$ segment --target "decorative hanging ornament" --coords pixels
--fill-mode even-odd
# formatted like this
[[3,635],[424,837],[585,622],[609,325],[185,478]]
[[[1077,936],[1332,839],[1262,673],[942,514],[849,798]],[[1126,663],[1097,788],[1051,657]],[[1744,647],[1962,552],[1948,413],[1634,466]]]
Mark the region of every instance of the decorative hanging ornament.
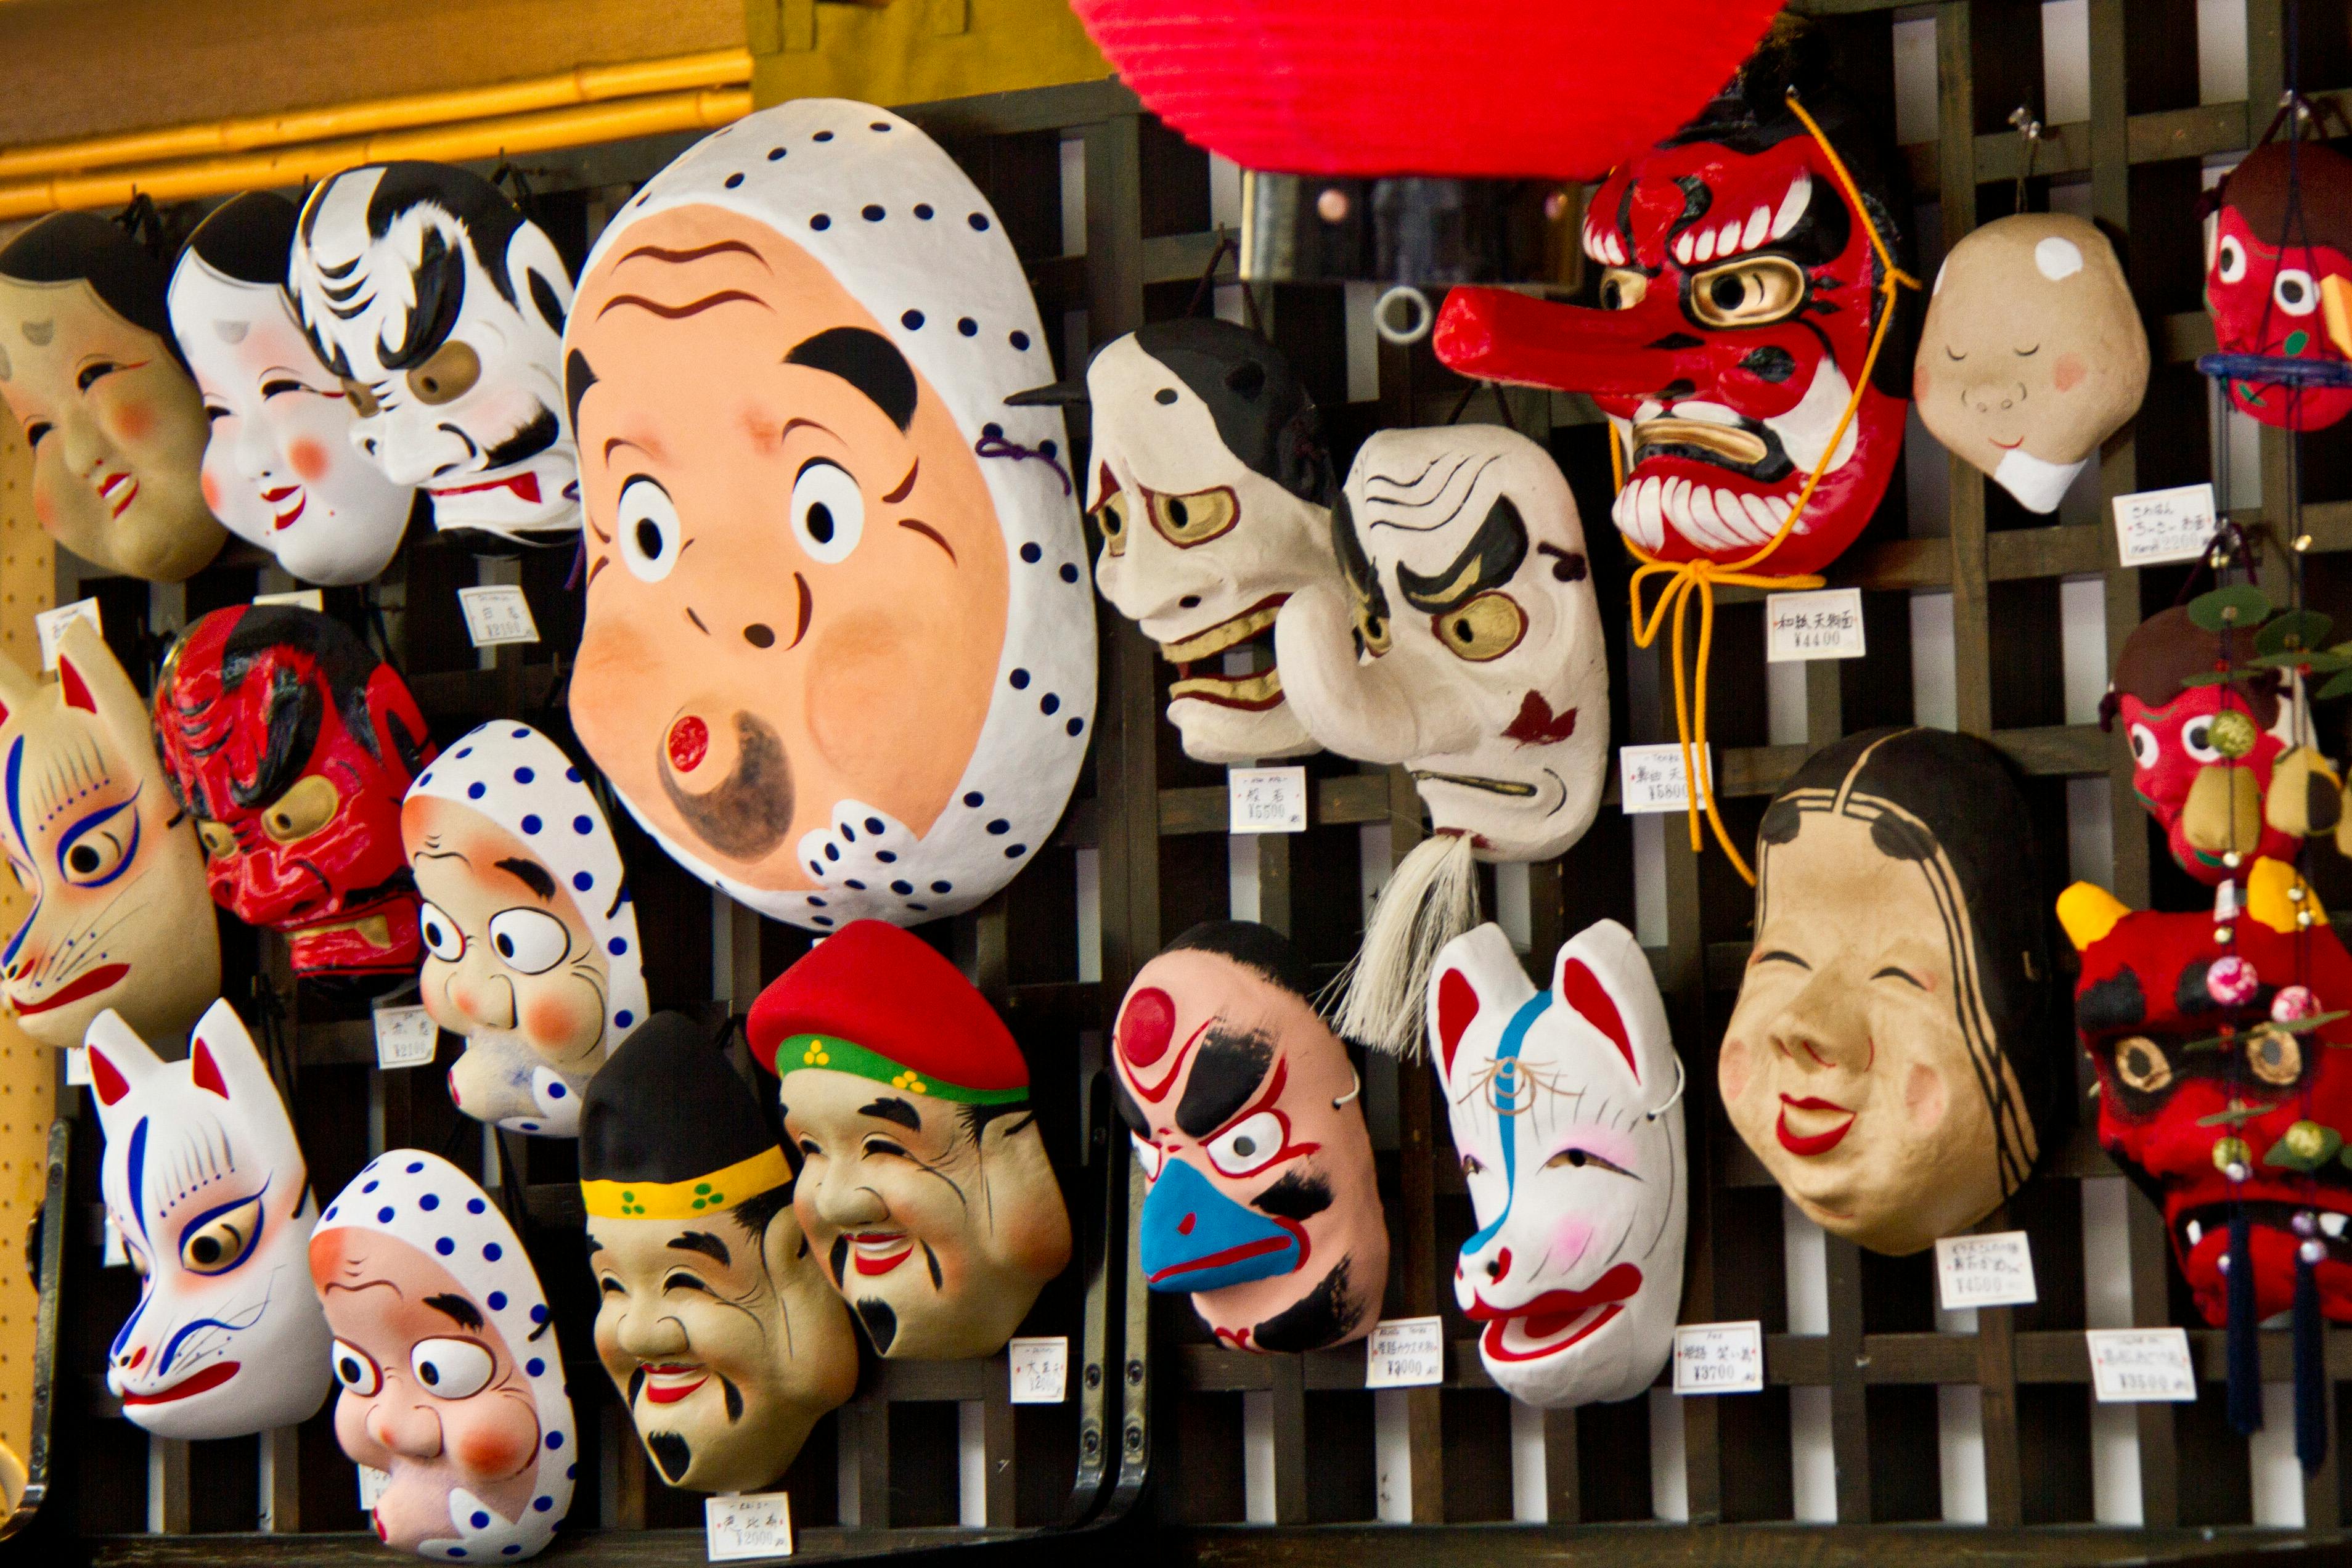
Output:
[[866,104],[812,98],[759,112],[704,139],[625,205],[593,252],[566,342],[568,392],[583,434],[588,526],[585,624],[570,699],[579,737],[632,811],[680,865],[759,911],[822,932],[866,916],[911,924],[970,910],[1006,883],[1047,840],[1076,782],[1095,707],[1093,605],[1061,412],[1005,401],[1052,379],[1043,329],[1019,259],[991,206],[949,156],[908,121]]
[[[2228,173],[2208,199],[2214,210],[2204,291],[2220,353],[2200,359],[2200,369],[2222,380],[2234,407],[2263,425],[2301,430],[2324,429],[2352,412],[2352,160],[2325,142],[2265,140]],[[2273,123],[2272,136],[2299,106],[2308,110],[2298,95]]]

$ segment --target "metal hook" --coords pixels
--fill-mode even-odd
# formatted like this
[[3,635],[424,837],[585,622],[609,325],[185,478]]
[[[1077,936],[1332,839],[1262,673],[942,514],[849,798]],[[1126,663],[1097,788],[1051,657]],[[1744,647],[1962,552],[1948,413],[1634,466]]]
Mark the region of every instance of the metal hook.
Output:
[[1350,1062],[1351,1077],[1354,1080],[1352,1089],[1346,1095],[1334,1100],[1333,1104],[1335,1110],[1344,1106],[1360,1096],[1362,1089],[1360,1074]]
[[[1397,346],[1409,346],[1428,336],[1434,323],[1435,311],[1424,292],[1410,285],[1395,285],[1383,293],[1375,304],[1372,320],[1381,338]],[[1395,318],[1399,307],[1404,311],[1402,321]]]
[[1654,1121],[1674,1107],[1681,1099],[1686,1087],[1686,1068],[1677,1052],[1673,1058],[1677,1070],[1677,1081],[1674,1092],[1664,1103],[1645,1113],[1645,1120]]

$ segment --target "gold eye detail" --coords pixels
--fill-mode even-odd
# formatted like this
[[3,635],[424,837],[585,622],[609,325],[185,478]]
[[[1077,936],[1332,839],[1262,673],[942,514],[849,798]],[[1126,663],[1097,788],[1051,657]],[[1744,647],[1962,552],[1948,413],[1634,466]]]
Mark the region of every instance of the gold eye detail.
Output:
[[1191,548],[1221,536],[1233,527],[1238,516],[1237,501],[1231,489],[1222,487],[1185,495],[1150,495],[1150,508],[1153,525],[1162,536],[1181,548]]
[[1612,268],[1604,272],[1599,289],[1599,303],[1602,310],[1618,310],[1632,309],[1644,299],[1649,283],[1649,278],[1642,272],[1622,268]]
[[353,379],[346,377],[341,379],[341,387],[355,416],[363,418],[373,418],[382,409],[371,388]]
[[314,774],[299,779],[261,814],[262,828],[272,840],[282,844],[297,842],[317,833],[333,818],[340,805],[340,797],[333,784],[321,775]]
[[1388,617],[1376,609],[1367,596],[1353,588],[1351,584],[1352,616],[1354,632],[1361,652],[1367,652],[1376,657],[1387,653],[1391,644],[1391,634]]
[[237,842],[232,831],[223,824],[211,821],[200,821],[197,825],[197,831],[205,853],[211,858],[226,858],[237,853]]
[[2269,1085],[2283,1086],[2294,1083],[2302,1075],[2303,1057],[2298,1039],[2293,1034],[2263,1025],[2250,1034],[2245,1044],[2248,1064],[2254,1076]]
[[1766,324],[1787,317],[1801,305],[1807,293],[1804,271],[1793,261],[1780,256],[1756,256],[1696,273],[1691,278],[1688,295],[1691,313],[1706,325],[1717,327],[1744,327]]
[[422,403],[436,405],[450,403],[472,389],[478,380],[482,370],[477,353],[461,341],[451,340],[422,363],[407,373],[406,384]]
[[2170,1085],[2173,1075],[2168,1060],[2161,1048],[2146,1037],[2131,1037],[2117,1044],[2115,1053],[2116,1068],[2125,1083],[2136,1090],[2146,1093],[2159,1092]]
[[259,1194],[214,1216],[185,1235],[181,1242],[180,1261],[185,1269],[200,1275],[222,1274],[242,1262],[253,1245],[262,1219],[262,1200]]
[[1449,651],[1468,661],[1486,662],[1507,653],[1522,640],[1528,626],[1527,616],[1514,599],[1502,592],[1491,591],[1475,596],[1457,609],[1431,617],[1433,632]]
[[1124,491],[1116,491],[1105,497],[1093,510],[1092,515],[1101,534],[1107,553],[1115,556],[1124,556],[1128,539],[1128,500]]

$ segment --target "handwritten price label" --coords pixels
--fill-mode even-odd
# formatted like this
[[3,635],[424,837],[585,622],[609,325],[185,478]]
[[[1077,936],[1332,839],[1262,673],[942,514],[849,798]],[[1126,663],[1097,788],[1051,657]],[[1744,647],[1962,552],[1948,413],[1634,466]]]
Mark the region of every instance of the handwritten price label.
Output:
[[2214,493],[2210,482],[2118,496],[2113,503],[2121,563],[2127,567],[2196,560],[2209,548],[2218,527]]
[[1858,587],[1772,594],[1766,600],[1767,658],[1771,663],[1863,658],[1866,652],[1861,592]]
[[2085,1331],[2094,1377],[2095,1398],[2101,1403],[2193,1402],[2197,1397],[2196,1377],[2185,1330],[2175,1328]]
[[1435,1385],[1443,1383],[1444,1374],[1442,1319],[1435,1316],[1381,1321],[1367,1340],[1367,1366],[1365,1386],[1369,1389]]
[[324,602],[322,590],[315,588],[256,595],[251,602],[256,606],[272,605],[299,607],[323,613]]
[[372,1511],[388,1486],[390,1479],[388,1472],[364,1465],[356,1465],[359,1501],[362,1511]]
[[[1622,746],[1620,751],[1621,793],[1622,809],[1628,815],[1654,814],[1685,811],[1690,802],[1682,746],[1676,743]],[[1702,764],[1706,768],[1711,787],[1716,778],[1712,746],[1707,747]],[[1698,760],[1698,751],[1694,748],[1694,761]]]
[[522,588],[510,584],[485,584],[457,589],[471,642],[476,648],[509,644],[535,644],[541,637]]
[[1750,1321],[1679,1326],[1675,1329],[1674,1350],[1674,1392],[1679,1395],[1704,1395],[1759,1392],[1764,1388],[1761,1322]]
[[717,1563],[792,1556],[793,1548],[788,1492],[773,1492],[711,1497],[706,1500],[707,1561]]
[[57,667],[58,646],[66,626],[74,619],[87,619],[94,629],[102,631],[99,601],[94,598],[85,598],[57,608],[38,613],[34,616],[44,669],[52,670]]
[[437,1048],[438,1027],[423,1006],[377,1006],[372,1012],[380,1069],[403,1068],[431,1065]]
[[1061,1404],[1066,1396],[1069,1341],[1065,1337],[1014,1338],[1008,1342],[1010,1404]]
[[1947,1310],[2004,1305],[2032,1305],[2038,1300],[2029,1238],[2023,1231],[1939,1238],[1935,1245],[1940,1306]]
[[1307,824],[1307,783],[1304,766],[1229,769],[1229,832],[1235,834],[1304,833]]

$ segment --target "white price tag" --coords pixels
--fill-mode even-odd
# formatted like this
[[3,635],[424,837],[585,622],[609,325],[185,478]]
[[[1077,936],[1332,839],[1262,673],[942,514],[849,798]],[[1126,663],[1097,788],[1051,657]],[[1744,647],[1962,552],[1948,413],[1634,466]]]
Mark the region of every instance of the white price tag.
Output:
[[1307,824],[1307,780],[1303,765],[1258,768],[1228,768],[1229,832],[1234,834],[1304,833]]
[[2085,1331],[2093,1373],[2095,1400],[2102,1403],[2192,1402],[2197,1398],[2197,1382],[2185,1330],[2173,1328]]
[[94,598],[85,598],[57,608],[37,613],[35,620],[44,670],[54,670],[57,666],[58,643],[67,624],[75,618],[87,619],[93,628],[102,631],[99,602]]
[[108,1268],[129,1267],[130,1261],[121,1233],[110,1214],[102,1216],[103,1240],[102,1266]]
[[1734,1394],[1762,1391],[1764,1387],[1761,1322],[1750,1321],[1676,1326],[1674,1345],[1674,1392],[1679,1395]]
[[1065,1337],[1013,1338],[1008,1343],[1010,1404],[1061,1404],[1066,1396],[1069,1341]]
[[299,607],[322,613],[325,607],[322,590],[315,588],[255,595],[251,602],[255,606],[274,605]]
[[85,1048],[79,1045],[67,1047],[65,1054],[65,1081],[68,1087],[89,1086],[92,1080]]
[[2038,1300],[2028,1234],[2023,1230],[1937,1239],[1935,1248],[1940,1307],[1948,1310],[1995,1306],[2032,1304]]
[[484,584],[457,589],[471,642],[476,648],[509,644],[533,644],[541,639],[524,592],[518,584]]
[[2212,486],[2209,482],[2117,496],[2113,503],[2121,563],[2127,567],[2195,560],[2208,550],[2219,525]]
[[1774,663],[1861,658],[1866,654],[1861,591],[1857,587],[1770,594],[1766,599],[1767,659]]
[[[1622,808],[1628,815],[1653,814],[1686,810],[1689,800],[1683,750],[1677,742],[1645,745],[1626,745],[1620,749],[1621,795]],[[1704,761],[1711,788],[1716,781],[1712,745],[1706,748]]]
[[387,1069],[430,1066],[437,1049],[438,1027],[423,1006],[415,1005],[403,1006],[377,1006],[372,1010],[379,1068]]
[[707,1560],[714,1563],[793,1556],[793,1551],[788,1492],[772,1492],[715,1496],[706,1499]]
[[1443,1383],[1444,1374],[1442,1318],[1434,1316],[1380,1321],[1367,1341],[1366,1389],[1435,1385]]
[[356,1465],[360,1506],[363,1511],[372,1512],[389,1484],[390,1479],[388,1472],[364,1465]]

